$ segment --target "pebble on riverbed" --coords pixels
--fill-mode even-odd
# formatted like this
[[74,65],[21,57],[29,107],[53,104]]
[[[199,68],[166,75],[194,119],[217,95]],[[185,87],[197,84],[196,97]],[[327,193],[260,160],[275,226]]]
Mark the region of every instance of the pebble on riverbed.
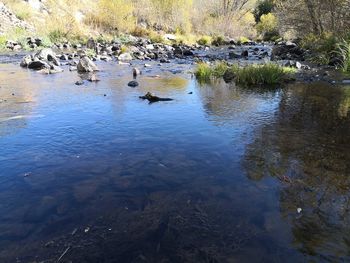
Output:
[[135,87],[139,86],[139,83],[136,81],[130,81],[128,84],[129,87]]

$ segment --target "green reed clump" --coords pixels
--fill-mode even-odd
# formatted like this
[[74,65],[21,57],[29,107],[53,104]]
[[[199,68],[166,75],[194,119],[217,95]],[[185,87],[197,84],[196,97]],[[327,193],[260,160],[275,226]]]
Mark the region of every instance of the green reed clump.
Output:
[[237,65],[228,66],[226,62],[219,62],[211,66],[205,63],[198,64],[195,74],[198,80],[202,82],[208,82],[213,79],[224,77],[225,81],[229,79],[233,80],[235,83],[243,86],[252,85],[269,85],[281,83],[285,78],[285,76],[293,74],[298,70],[292,68],[279,66],[278,64],[271,63],[259,65],[254,64],[245,66],[246,67],[240,67]]
[[343,72],[348,73],[350,72],[350,42],[344,40],[337,44],[337,49],[335,52],[337,55],[341,57],[342,61],[341,68]]
[[195,75],[199,81],[209,81],[214,78],[222,78],[229,67],[226,62],[218,62],[213,65],[210,65],[206,63],[199,63],[195,72]]
[[210,81],[210,80],[212,76],[212,68],[206,63],[199,63],[197,66],[195,73],[196,79],[202,82],[205,82]]
[[285,75],[290,74],[295,72],[296,70],[292,68],[283,67],[272,63],[260,65],[249,65],[242,68],[238,68],[235,73],[236,73],[235,82],[242,85],[256,85],[273,84],[277,84],[282,82]]

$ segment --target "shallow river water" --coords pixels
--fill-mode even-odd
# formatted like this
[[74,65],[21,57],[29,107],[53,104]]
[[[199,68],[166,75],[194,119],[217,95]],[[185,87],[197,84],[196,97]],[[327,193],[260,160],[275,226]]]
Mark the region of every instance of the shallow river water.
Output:
[[[218,82],[202,86],[194,80],[189,72],[194,66],[187,64],[154,65],[144,70],[137,88],[131,88],[126,85],[132,78],[131,67],[112,62],[100,64],[99,82],[76,86],[77,73],[68,71],[55,75],[45,75],[19,68],[18,63],[0,64],[0,262],[234,262],[350,262],[350,87],[330,86],[322,83],[306,84],[293,84],[284,87],[262,88],[242,88]],[[137,97],[151,91],[162,97],[172,97],[174,101],[149,104]]]

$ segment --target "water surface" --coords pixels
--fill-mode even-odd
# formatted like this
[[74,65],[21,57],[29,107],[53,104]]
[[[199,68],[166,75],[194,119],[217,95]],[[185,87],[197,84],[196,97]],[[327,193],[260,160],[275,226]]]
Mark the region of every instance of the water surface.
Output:
[[[315,84],[295,84],[283,87],[245,89],[219,82],[200,86],[189,73],[193,66],[188,64],[171,64],[144,69],[138,89],[126,86],[131,79],[131,67],[110,62],[99,65],[103,70],[98,74],[101,82],[75,86],[77,72],[67,72],[49,76],[19,68],[18,64],[0,64],[0,262],[55,262],[61,257],[60,262],[344,262],[350,261],[350,216],[349,212],[350,162],[350,88]],[[162,97],[172,97],[174,101],[149,104],[137,97],[151,91]]]

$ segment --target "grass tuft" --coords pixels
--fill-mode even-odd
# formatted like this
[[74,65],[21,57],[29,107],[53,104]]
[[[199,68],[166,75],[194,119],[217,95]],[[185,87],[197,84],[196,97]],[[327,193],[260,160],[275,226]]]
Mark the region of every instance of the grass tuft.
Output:
[[240,67],[237,65],[229,66],[223,62],[219,62],[213,66],[203,63],[198,64],[195,74],[197,78],[200,82],[208,82],[214,78],[220,78],[224,76],[228,72],[234,75],[234,79],[235,83],[243,86],[254,85],[269,85],[278,84],[284,81],[285,76],[290,75],[296,73],[297,70],[293,68],[279,66],[279,65],[271,63],[260,65],[249,65],[244,67]]
[[344,40],[337,44],[337,48],[335,52],[335,53],[341,57],[342,63],[341,68],[344,73],[349,73],[350,71],[350,42]]

